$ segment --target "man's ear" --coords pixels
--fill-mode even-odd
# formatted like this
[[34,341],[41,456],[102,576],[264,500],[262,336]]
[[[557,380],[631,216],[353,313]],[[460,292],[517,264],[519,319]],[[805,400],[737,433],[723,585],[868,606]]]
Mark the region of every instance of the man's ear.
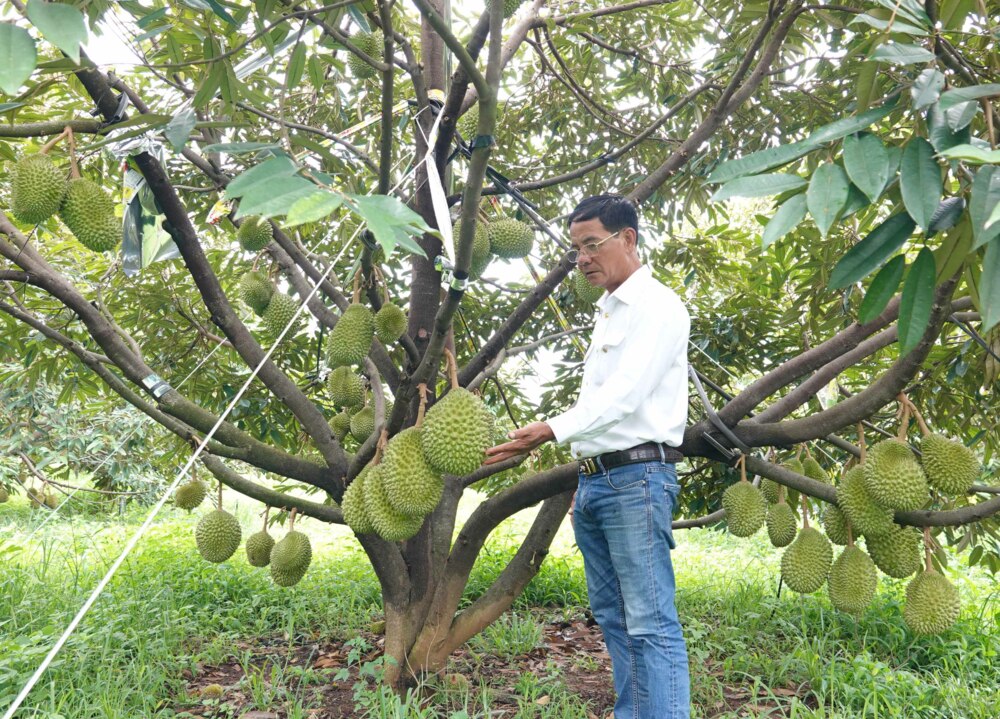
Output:
[[634,228],[627,227],[622,230],[623,236],[627,243],[633,251],[638,252],[637,234]]

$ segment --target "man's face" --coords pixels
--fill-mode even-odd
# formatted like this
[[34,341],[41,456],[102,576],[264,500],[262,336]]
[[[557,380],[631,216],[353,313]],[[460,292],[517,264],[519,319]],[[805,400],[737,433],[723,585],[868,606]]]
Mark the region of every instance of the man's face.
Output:
[[[570,237],[573,248],[581,251],[577,263],[578,268],[584,273],[591,284],[602,287],[609,292],[616,290],[628,277],[633,269],[631,258],[634,231],[630,228],[624,228],[616,233],[604,226],[598,218],[574,222],[570,226]],[[586,252],[587,247],[593,247],[593,243],[600,243],[596,249],[596,254],[591,255]]]

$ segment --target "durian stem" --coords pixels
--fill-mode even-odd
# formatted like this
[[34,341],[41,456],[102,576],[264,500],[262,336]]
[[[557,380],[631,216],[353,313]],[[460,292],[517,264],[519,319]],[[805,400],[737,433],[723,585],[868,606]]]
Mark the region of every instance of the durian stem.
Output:
[[810,448],[808,444],[806,444],[805,447],[805,451],[807,458],[813,458],[811,452]]
[[746,466],[745,455],[741,455],[738,461],[738,463],[740,470],[740,481],[746,483],[748,482],[746,471]]
[[459,383],[458,379],[457,364],[455,358],[451,351],[447,347],[443,351],[447,362],[450,380],[452,389],[459,388]]
[[384,305],[390,303],[390,298],[388,292],[388,285],[383,273],[378,266],[373,265],[373,272],[377,280],[381,286]]
[[933,566],[932,563],[932,540],[930,534],[930,527],[924,527],[923,532],[923,536],[925,552],[925,571],[932,571]]
[[786,490],[783,484],[778,483],[778,504],[787,504],[786,499]]
[[796,451],[795,458],[796,460],[800,460],[803,449],[803,446],[800,444],[796,446]]
[[897,435],[897,440],[904,442],[906,441],[907,433],[910,417],[910,410],[908,405],[904,404],[899,429]]
[[809,528],[809,511],[808,502],[805,493],[800,493],[800,502],[802,510],[803,516],[803,528]]
[[387,430],[383,427],[379,436],[373,461],[374,464],[379,464],[381,460],[384,450],[388,440],[388,435]]
[[270,507],[270,505],[265,504],[265,511],[263,517],[263,531],[266,533],[268,526],[268,518]]
[[852,548],[855,544],[853,529],[850,521],[845,518],[845,522],[847,534],[847,546]]
[[927,436],[931,434],[931,431],[916,406],[909,400],[907,400],[908,407],[916,420],[923,436]]
[[62,132],[51,139],[39,150],[39,154],[46,155],[62,138],[66,137],[69,127],[67,126]]
[[424,419],[426,409],[427,395],[427,383],[419,383],[418,388],[420,399],[418,408],[418,412],[415,423],[415,427],[420,428]]
[[360,299],[361,291],[361,277],[362,273],[360,267],[356,273],[355,272],[353,283],[353,288],[352,303],[359,303]]
[[858,441],[860,452],[860,463],[863,464],[866,460],[867,452],[865,440],[863,424],[862,422],[858,422],[857,427],[858,437]]
[[70,174],[72,180],[81,177],[76,156],[76,149],[74,135],[71,128],[67,127],[65,131],[67,138],[70,160],[71,170]]
[[222,511],[223,505],[222,498],[223,490],[223,486],[221,481],[218,482],[217,497],[217,509]]
[[294,531],[294,525],[296,517],[297,509],[295,506],[291,510],[289,522],[289,532]]

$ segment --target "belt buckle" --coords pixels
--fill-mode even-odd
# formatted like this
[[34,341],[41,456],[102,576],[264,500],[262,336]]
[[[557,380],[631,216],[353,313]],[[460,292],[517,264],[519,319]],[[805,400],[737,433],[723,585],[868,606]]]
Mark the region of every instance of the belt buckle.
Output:
[[597,472],[597,467],[596,463],[593,458],[585,458],[581,463],[582,468],[586,474],[593,474]]

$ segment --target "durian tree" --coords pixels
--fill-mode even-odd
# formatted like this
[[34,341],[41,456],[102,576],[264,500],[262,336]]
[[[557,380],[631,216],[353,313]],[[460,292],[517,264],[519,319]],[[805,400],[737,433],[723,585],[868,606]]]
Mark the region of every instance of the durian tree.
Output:
[[[679,527],[719,524],[728,508],[741,535],[767,524],[773,543],[785,546],[790,584],[810,592],[830,573],[834,603],[872,575],[853,542],[861,534],[884,573],[908,577],[921,567],[919,527],[998,570],[995,384],[1000,351],[1000,201],[997,16],[966,0],[719,3],[655,0],[621,3],[494,2],[485,12],[434,0],[323,3],[318,0],[65,2],[11,0],[1,15],[0,246],[5,359],[24,363],[29,377],[84,378],[96,406],[127,403],[163,428],[162,453],[177,459],[210,435],[199,461],[221,484],[278,510],[353,527],[381,583],[386,619],[387,681],[397,686],[443,667],[451,653],[504,612],[536,573],[569,506],[577,471],[562,447],[516,462],[480,468],[483,450],[511,426],[566,409],[574,399],[593,294],[567,261],[565,232],[556,219],[587,194],[619,190],[640,204],[648,261],[686,298],[693,316],[691,358],[707,394],[693,391]],[[963,463],[961,490],[927,489],[903,509],[870,504],[870,462],[842,472],[867,450],[912,472],[912,450],[877,449],[880,435],[908,435],[910,404],[975,457],[944,460],[945,474]],[[515,556],[489,589],[459,611],[470,570],[493,529],[517,511],[541,504]],[[258,532],[247,554],[284,585],[297,582],[312,558],[306,534],[294,529],[277,543]],[[910,594],[921,598],[910,613],[918,631],[937,631],[956,606],[927,558]],[[242,531],[215,507],[199,523],[198,546],[214,562],[232,555]],[[545,349],[555,368],[538,399],[511,366]],[[112,67],[80,49],[90,32],[127,49],[130,60]],[[484,490],[483,501],[455,535],[457,502],[471,487]],[[741,451],[740,472],[766,478],[767,507],[733,467]],[[827,536],[842,536],[849,548],[835,563]],[[532,281],[508,279],[520,259]],[[207,487],[195,486],[184,496],[205,499]]]

